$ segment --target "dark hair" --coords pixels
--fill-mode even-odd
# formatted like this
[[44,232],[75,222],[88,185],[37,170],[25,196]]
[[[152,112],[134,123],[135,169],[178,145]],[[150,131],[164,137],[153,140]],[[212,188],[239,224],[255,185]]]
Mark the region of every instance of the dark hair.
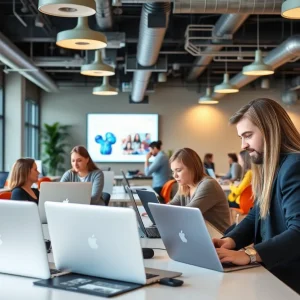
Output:
[[[140,135],[137,133],[134,135],[133,142],[139,142],[140,143],[141,142]],[[138,139],[136,141],[136,137],[137,135]]]
[[24,185],[27,182],[29,173],[33,166],[35,162],[35,160],[31,158],[20,158],[14,163],[10,177],[9,183],[10,189],[14,189],[16,187],[20,187]]
[[149,146],[149,147],[153,149],[153,148],[157,148],[159,151],[161,149],[162,143],[159,139],[158,141],[151,142]]
[[[129,141],[127,141],[124,148],[122,149],[125,150],[133,150],[132,147],[132,143]],[[130,144],[130,149],[127,148],[128,144]]]
[[232,159],[233,162],[238,162],[238,159],[236,153],[228,153],[228,157]]
[[95,170],[99,170],[99,169],[95,164],[91,158],[87,150],[84,146],[82,146],[78,145],[80,146],[76,146],[71,150],[71,154],[74,153],[76,153],[85,158],[88,158],[89,160],[87,164],[88,171],[90,172]]
[[213,158],[213,154],[211,153],[206,153],[204,157],[204,161],[203,162],[208,164],[209,163],[210,163],[208,160]]

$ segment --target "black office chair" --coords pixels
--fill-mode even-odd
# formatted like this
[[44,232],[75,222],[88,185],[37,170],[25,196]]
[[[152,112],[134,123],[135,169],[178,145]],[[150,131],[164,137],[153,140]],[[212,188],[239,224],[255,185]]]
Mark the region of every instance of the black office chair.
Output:
[[103,192],[102,193],[102,199],[104,200],[105,206],[108,206],[109,204],[110,199],[111,195],[109,193]]

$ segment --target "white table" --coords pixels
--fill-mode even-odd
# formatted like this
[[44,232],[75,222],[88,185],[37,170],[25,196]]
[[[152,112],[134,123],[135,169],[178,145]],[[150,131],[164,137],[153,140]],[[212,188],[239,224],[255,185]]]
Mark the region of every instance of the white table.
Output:
[[[300,300],[299,296],[270,273],[262,267],[234,272],[225,274],[177,262],[170,260],[166,252],[162,250],[155,250],[155,257],[144,261],[146,267],[157,268],[182,272],[183,274],[180,279],[184,280],[184,286],[175,288],[154,284],[116,297],[115,299],[128,300],[150,300],[155,299],[174,300],[228,300],[296,300]],[[0,274],[0,299],[27,300],[94,300],[102,298],[77,293],[34,286],[33,283],[36,279],[32,279]],[[163,242],[159,239],[141,239],[142,247],[160,248],[164,248]]]

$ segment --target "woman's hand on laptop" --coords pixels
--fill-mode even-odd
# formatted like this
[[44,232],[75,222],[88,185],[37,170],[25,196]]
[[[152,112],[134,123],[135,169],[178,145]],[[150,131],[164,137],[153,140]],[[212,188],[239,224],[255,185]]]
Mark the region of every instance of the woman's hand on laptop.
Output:
[[235,249],[236,245],[235,241],[231,238],[228,237],[223,239],[213,238],[212,240],[215,247],[216,248],[221,248],[228,249],[230,250]]
[[240,265],[241,266],[246,265],[250,263],[250,257],[243,251],[238,251],[230,250],[223,248],[217,248],[216,251],[221,262],[222,263],[232,263],[236,265]]

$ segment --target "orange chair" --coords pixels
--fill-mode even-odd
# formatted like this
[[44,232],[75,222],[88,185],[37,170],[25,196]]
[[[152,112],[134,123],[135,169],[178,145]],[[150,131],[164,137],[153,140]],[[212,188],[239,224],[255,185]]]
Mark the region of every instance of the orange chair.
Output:
[[39,190],[40,188],[41,181],[42,182],[51,182],[52,180],[48,177],[43,177],[39,179],[37,183],[38,187]]
[[240,208],[230,208],[233,221],[235,220],[237,214],[239,214],[242,218],[246,216],[249,212],[250,210],[253,206],[253,196],[252,187],[250,184],[242,193],[240,196]]
[[174,180],[170,180],[165,183],[163,187],[161,192],[161,196],[164,200],[165,203],[167,203],[171,200],[172,190],[174,186],[174,185],[176,182],[176,180],[172,179]]
[[9,191],[4,191],[6,192],[1,192],[0,195],[0,200],[10,200],[11,198],[11,194],[13,194]]

